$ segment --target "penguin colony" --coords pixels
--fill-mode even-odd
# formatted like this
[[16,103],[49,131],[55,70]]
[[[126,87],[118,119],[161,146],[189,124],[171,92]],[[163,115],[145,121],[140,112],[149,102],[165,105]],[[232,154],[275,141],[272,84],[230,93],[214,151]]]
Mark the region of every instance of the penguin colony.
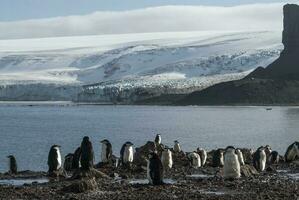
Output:
[[[147,160],[147,176],[150,184],[157,185],[163,184],[163,174],[172,168],[174,163],[173,158],[173,154],[182,153],[188,158],[190,166],[195,169],[205,166],[207,161],[208,153],[202,148],[197,148],[197,151],[184,153],[177,139],[174,143],[173,148],[164,147],[161,153],[154,151],[149,153]],[[59,145],[55,145],[51,146],[48,156],[48,160],[49,174],[62,169],[69,171],[78,169],[85,170],[89,170],[94,167],[94,153],[92,144],[89,137],[85,136],[82,141],[80,147],[77,148],[74,153],[66,154],[64,164],[62,167],[62,159]],[[237,149],[232,146],[229,146],[225,149],[217,149],[212,154],[212,166],[223,168],[223,175],[224,179],[237,179],[241,177],[241,166],[245,164],[243,153],[241,149]],[[279,163],[281,159],[277,151],[273,151],[269,145],[258,147],[255,152],[251,152],[253,163],[252,163],[256,170],[261,172],[265,170],[267,165],[268,166]],[[133,146],[134,144],[128,141],[121,146],[119,162],[115,167],[130,167],[134,159],[134,151]],[[101,163],[110,163],[113,157],[112,150],[112,144],[106,139],[100,142],[102,146],[101,157]],[[284,157],[284,162],[291,162],[299,158],[299,142],[295,142],[288,147]],[[9,162],[9,171],[12,175],[17,173],[17,162],[13,155],[8,156]],[[154,141],[156,147],[157,146],[162,145],[162,139],[160,134],[157,134]]]

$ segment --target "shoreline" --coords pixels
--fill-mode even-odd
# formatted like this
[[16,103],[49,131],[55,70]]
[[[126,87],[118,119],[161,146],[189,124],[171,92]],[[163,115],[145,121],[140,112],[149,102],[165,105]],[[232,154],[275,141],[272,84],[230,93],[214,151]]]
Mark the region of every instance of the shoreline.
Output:
[[[238,200],[271,199],[296,200],[299,196],[299,163],[296,162],[291,164],[281,163],[264,172],[255,175],[243,176],[239,179],[231,181],[225,180],[220,176],[222,168],[215,168],[208,166],[197,169],[191,169],[187,167],[175,167],[163,177],[168,180],[165,185],[157,186],[148,185],[146,179],[146,172],[139,169],[134,169],[130,170],[124,169],[117,170],[110,167],[103,166],[96,169],[107,174],[111,178],[101,178],[94,180],[95,188],[83,190],[78,190],[74,185],[81,184],[85,180],[74,180],[70,178],[61,178],[55,179],[47,177],[46,172],[37,172],[25,171],[15,176],[0,174],[0,181],[6,178],[23,179],[32,179],[36,178],[41,179],[47,178],[50,182],[37,183],[39,182],[27,183],[21,186],[4,185],[0,185],[0,199],[84,199],[142,199],[205,199],[210,200],[214,199],[225,200],[233,199]],[[288,173],[297,175],[292,178]],[[248,165],[242,166],[247,167]]]

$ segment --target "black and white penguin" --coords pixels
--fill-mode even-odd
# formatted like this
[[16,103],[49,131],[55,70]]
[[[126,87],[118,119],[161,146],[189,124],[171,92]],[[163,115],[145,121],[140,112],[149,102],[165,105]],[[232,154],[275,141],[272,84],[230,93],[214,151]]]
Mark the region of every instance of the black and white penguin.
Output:
[[81,168],[85,170],[89,170],[89,169],[93,168],[94,154],[92,143],[90,142],[89,137],[85,136],[81,144],[81,155],[80,160],[81,164]]
[[80,160],[81,154],[81,147],[78,147],[75,151],[73,155],[72,165],[72,169],[79,169],[81,166]]
[[182,151],[180,145],[180,144],[176,139],[174,142],[174,148],[173,149],[175,153],[180,153]]
[[154,152],[149,154],[149,158],[147,166],[147,175],[149,182],[149,184],[155,185],[159,185],[163,184],[163,166],[161,161],[158,155],[158,154],[154,153]]
[[269,165],[278,164],[280,159],[279,153],[276,151],[272,151],[268,158],[268,163]]
[[173,164],[172,153],[170,150],[171,149],[164,149],[162,153],[161,160],[164,170],[168,170],[172,168]]
[[294,160],[299,158],[299,142],[295,141],[297,142],[295,142],[288,147],[286,152],[285,155],[285,160],[286,162],[290,162],[294,161]]
[[264,147],[267,158],[269,157],[272,151],[272,147],[271,149],[270,145],[267,145]]
[[195,168],[196,169],[201,167],[201,159],[198,153],[196,152],[190,152],[192,153],[187,153],[187,158],[189,159],[191,167]]
[[161,136],[160,134],[157,134],[155,138],[155,142],[156,146],[159,146],[160,145],[162,141]]
[[259,147],[253,155],[253,164],[256,169],[256,170],[260,171],[264,171],[266,167],[267,156],[266,155],[265,149],[262,145],[261,147]]
[[235,150],[239,160],[239,162],[241,166],[245,165],[243,154],[241,150],[242,149],[237,149]]
[[15,157],[13,155],[10,155],[6,157],[9,159],[9,173],[13,174],[17,174],[17,163]]
[[106,163],[110,161],[112,156],[112,147],[111,143],[107,140],[106,139],[101,141],[102,146],[101,157],[101,162]]
[[130,142],[126,142],[122,147],[120,153],[120,160],[122,164],[129,164],[133,162],[134,154],[133,145],[134,144]]
[[64,169],[67,171],[71,171],[73,169],[72,166],[74,154],[70,153],[65,156],[64,165]]
[[200,156],[201,160],[201,166],[204,166],[206,163],[207,158],[207,154],[206,150],[205,150],[202,148],[197,148],[197,152]]
[[240,168],[239,158],[234,147],[230,146],[228,146],[225,151],[224,158],[224,178],[227,179],[234,179],[239,178],[241,177],[241,173]]
[[222,149],[218,149],[214,152],[212,160],[212,166],[215,167],[223,167],[224,165],[224,150]]
[[62,160],[60,150],[60,146],[58,145],[53,145],[50,149],[48,156],[48,161],[49,173],[59,170],[62,166]]

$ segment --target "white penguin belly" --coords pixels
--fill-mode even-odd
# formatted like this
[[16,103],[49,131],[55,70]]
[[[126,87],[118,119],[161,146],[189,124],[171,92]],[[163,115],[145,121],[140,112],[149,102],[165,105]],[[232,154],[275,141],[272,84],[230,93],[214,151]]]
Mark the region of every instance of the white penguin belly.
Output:
[[176,152],[180,152],[181,150],[180,145],[179,144],[175,144],[174,147],[174,151]]
[[238,152],[238,154],[237,152],[238,158],[240,165],[245,165],[243,154],[242,152]]
[[102,163],[103,162],[107,162],[108,161],[106,155],[106,150],[107,148],[105,144],[102,144],[101,158]]
[[124,153],[124,158],[123,159],[124,163],[133,162],[133,147],[126,147]]
[[62,164],[61,154],[60,153],[59,149],[57,149],[57,159],[58,165],[57,166],[57,170],[61,168]]
[[263,171],[265,170],[266,166],[266,154],[264,151],[260,153],[260,162],[259,160],[260,164],[260,170]]
[[237,155],[233,153],[226,153],[224,161],[224,178],[240,178],[241,175],[240,170],[240,166],[239,159]]
[[205,151],[203,151],[203,159],[201,161],[201,165],[204,166],[206,162],[207,158],[207,152]]
[[169,151],[170,152],[162,152],[162,156],[161,158],[162,164],[164,169],[171,169],[173,164],[172,155],[173,154]]

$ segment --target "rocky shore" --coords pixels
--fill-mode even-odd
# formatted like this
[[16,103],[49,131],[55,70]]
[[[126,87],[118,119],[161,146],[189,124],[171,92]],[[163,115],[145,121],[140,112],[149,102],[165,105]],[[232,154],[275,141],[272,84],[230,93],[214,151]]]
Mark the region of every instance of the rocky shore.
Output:
[[[209,158],[206,166],[196,169],[184,164],[183,162],[176,162],[172,169],[166,172],[164,176],[165,185],[157,186],[149,185],[146,178],[146,170],[144,166],[135,164],[129,168],[123,168],[115,167],[111,164],[100,164],[88,174],[97,174],[89,177],[85,175],[78,179],[73,176],[77,172],[68,172],[66,177],[51,178],[47,176],[47,172],[36,172],[26,171],[20,172],[16,175],[4,174],[0,174],[0,199],[137,199],[214,199],[219,199],[223,200],[234,199],[238,200],[267,199],[284,199],[297,200],[299,197],[299,162],[287,163],[281,162],[278,164],[269,166],[265,172],[257,172],[250,163],[252,161],[246,160],[247,164],[241,167],[242,177],[236,180],[224,180],[222,176],[223,168],[213,167]],[[4,181],[22,181],[26,184],[4,184]]]

